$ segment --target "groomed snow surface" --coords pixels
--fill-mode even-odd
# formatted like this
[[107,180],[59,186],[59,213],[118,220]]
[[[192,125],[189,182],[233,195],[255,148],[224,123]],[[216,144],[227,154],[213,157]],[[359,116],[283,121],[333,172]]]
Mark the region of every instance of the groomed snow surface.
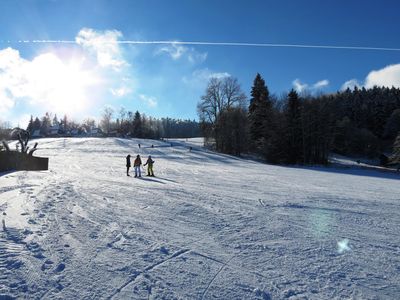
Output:
[[[400,175],[350,168],[309,168],[274,166],[205,151],[196,140],[190,145],[184,140],[169,142],[113,138],[59,138],[38,140],[40,149],[34,155],[50,158],[49,171],[35,172],[13,172],[0,174],[0,299],[303,299],[400,299]],[[135,157],[139,152],[145,162],[148,155],[153,156],[155,177],[126,177],[125,158],[128,153]]]

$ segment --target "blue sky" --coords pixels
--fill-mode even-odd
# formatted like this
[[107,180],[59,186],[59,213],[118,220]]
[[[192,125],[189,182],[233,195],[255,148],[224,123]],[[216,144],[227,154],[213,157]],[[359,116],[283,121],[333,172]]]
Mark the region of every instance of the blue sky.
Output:
[[[98,118],[105,106],[112,106],[117,113],[122,106],[128,111],[140,111],[152,116],[197,119],[196,106],[211,76],[233,76],[238,78],[244,92],[249,96],[252,83],[257,71],[263,76],[271,92],[280,95],[295,87],[298,91],[322,92],[334,92],[346,86],[364,86],[383,85],[400,87],[400,51],[380,51],[366,50],[190,45],[135,45],[118,43],[122,41],[183,41],[265,43],[400,48],[400,22],[398,16],[400,4],[395,0],[375,1],[310,1],[273,1],[251,0],[247,1],[205,0],[201,1],[153,0],[138,1],[96,0],[1,0],[0,5],[0,120],[22,125],[30,115],[43,115],[47,110],[60,115],[66,112],[72,119],[81,120],[87,117]],[[41,40],[64,40],[72,43],[33,43]]]

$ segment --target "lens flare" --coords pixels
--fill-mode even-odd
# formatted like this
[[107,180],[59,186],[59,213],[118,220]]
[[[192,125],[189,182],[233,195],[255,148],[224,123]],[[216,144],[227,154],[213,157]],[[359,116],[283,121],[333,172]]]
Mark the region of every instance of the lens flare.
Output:
[[348,244],[349,244],[349,240],[348,239],[344,239],[342,240],[337,243],[338,249],[338,253],[341,254],[347,251],[350,251],[351,249]]

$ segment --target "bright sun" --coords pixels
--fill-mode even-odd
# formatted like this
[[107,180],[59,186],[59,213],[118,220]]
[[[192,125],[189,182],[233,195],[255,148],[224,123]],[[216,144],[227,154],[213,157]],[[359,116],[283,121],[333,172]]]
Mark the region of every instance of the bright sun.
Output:
[[35,58],[28,67],[28,72],[30,79],[28,84],[30,85],[29,90],[33,92],[32,98],[36,100],[36,104],[39,98],[39,103],[54,112],[64,113],[68,114],[85,110],[89,106],[90,102],[91,89],[95,87],[95,85],[99,83],[99,79],[93,70],[85,68],[85,61],[84,57],[74,57],[67,60],[62,60],[53,53],[46,53]]

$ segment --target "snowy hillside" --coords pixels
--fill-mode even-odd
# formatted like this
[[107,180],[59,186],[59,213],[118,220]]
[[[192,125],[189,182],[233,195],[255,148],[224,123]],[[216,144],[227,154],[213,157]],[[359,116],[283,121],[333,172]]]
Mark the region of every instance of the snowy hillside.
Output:
[[[268,165],[204,151],[197,145],[190,153],[183,140],[171,146],[169,142],[109,138],[108,139],[41,139],[36,155],[50,157],[49,172],[14,172],[0,175],[0,218],[4,221],[0,233],[0,298],[53,299],[381,299],[400,299],[400,175],[365,170],[322,168],[293,168]],[[154,170],[156,177],[126,177],[125,158],[127,154],[136,155],[139,150],[144,162],[150,153],[155,161]]]

